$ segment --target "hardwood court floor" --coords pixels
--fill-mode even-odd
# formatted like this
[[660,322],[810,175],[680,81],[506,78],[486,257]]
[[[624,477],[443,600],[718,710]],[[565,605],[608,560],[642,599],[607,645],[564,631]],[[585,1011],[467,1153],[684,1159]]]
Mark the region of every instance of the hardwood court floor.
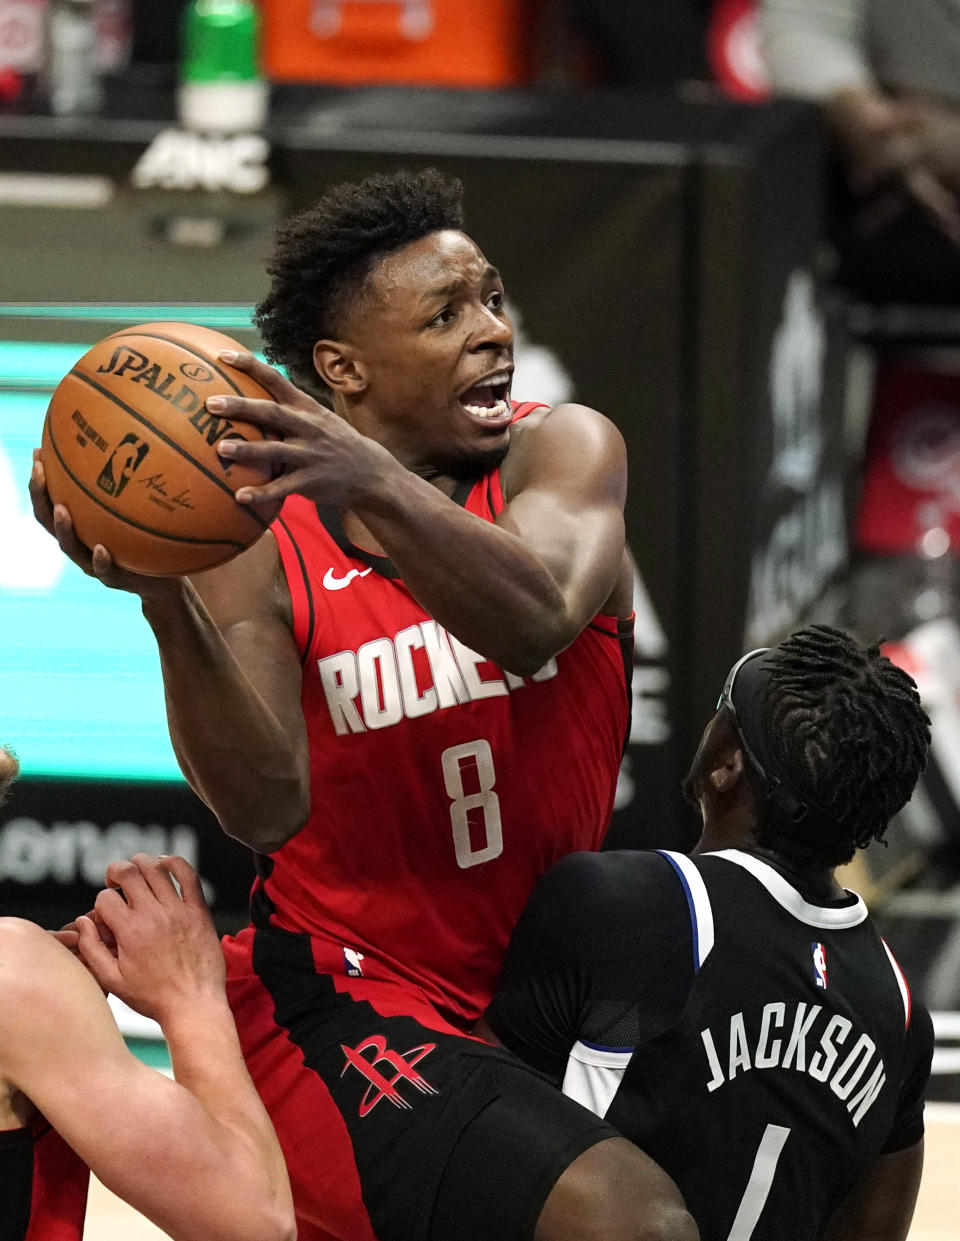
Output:
[[[927,1104],[926,1153],[924,1175],[917,1208],[910,1234],[910,1241],[957,1241],[960,1213],[960,1192],[957,1181],[957,1170],[960,1165],[960,1104]],[[118,1199],[94,1179],[92,1181],[84,1241],[161,1241],[166,1235]]]

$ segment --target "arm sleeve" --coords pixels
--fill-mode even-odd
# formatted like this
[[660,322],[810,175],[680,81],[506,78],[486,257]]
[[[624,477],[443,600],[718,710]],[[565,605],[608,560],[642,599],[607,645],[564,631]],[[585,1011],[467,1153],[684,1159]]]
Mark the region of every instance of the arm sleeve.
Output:
[[499,984],[486,1016],[490,1028],[507,1048],[560,1084],[571,1048],[578,1039],[603,1039],[604,1029],[619,1029],[618,1044],[639,1041],[645,1010],[662,1010],[664,998],[655,985],[663,981],[665,965],[681,1006],[693,977],[692,934],[684,896],[670,864],[655,852],[624,851],[595,854],[577,854],[560,861],[539,883],[511,938]]
[[934,1044],[934,1033],[930,1014],[922,1003],[914,999],[912,1003],[911,1019],[906,1035],[904,1071],[895,1120],[882,1153],[890,1154],[920,1142],[924,1133],[923,1113],[924,1107],[924,1096],[930,1073]]
[[870,87],[874,82],[866,47],[866,0],[761,0],[761,37],[764,60],[775,92],[822,100],[843,89]]

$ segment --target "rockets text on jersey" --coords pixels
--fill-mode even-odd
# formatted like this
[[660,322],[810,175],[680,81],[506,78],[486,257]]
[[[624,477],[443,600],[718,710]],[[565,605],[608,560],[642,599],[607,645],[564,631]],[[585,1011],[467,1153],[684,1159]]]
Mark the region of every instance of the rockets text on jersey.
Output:
[[[384,728],[456,705],[504,695],[523,687],[526,679],[504,670],[500,676],[482,678],[477,667],[486,661],[431,619],[401,629],[392,638],[382,637],[365,643],[356,650],[343,650],[316,661],[334,731],[338,734]],[[413,651],[424,650],[429,668],[429,682],[421,688],[414,664]],[[557,675],[557,661],[551,658],[530,680],[541,683]]]

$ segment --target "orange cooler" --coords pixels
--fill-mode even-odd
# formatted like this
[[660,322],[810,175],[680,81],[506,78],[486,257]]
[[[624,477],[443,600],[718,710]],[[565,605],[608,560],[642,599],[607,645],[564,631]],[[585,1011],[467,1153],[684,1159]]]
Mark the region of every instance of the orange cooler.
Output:
[[261,0],[262,71],[274,81],[360,85],[369,83],[475,87],[502,87],[529,84],[534,70],[533,46],[541,0]]

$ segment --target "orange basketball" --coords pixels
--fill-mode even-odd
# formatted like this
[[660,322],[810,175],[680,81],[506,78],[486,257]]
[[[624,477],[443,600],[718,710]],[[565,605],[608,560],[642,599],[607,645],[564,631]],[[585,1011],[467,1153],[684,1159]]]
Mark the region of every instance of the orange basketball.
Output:
[[206,411],[205,398],[219,394],[271,399],[268,393],[247,375],[217,360],[219,350],[244,348],[220,332],[187,323],[159,322],[131,327],[105,338],[81,357],[56,388],[46,413],[41,454],[51,501],[67,506],[78,538],[89,547],[102,542],[119,566],[152,576],[186,574],[225,562],[249,546],[263,533],[273,516],[236,503],[234,493],[240,486],[263,484],[263,473],[218,456],[215,445],[225,438],[261,441],[265,434],[253,425]]

